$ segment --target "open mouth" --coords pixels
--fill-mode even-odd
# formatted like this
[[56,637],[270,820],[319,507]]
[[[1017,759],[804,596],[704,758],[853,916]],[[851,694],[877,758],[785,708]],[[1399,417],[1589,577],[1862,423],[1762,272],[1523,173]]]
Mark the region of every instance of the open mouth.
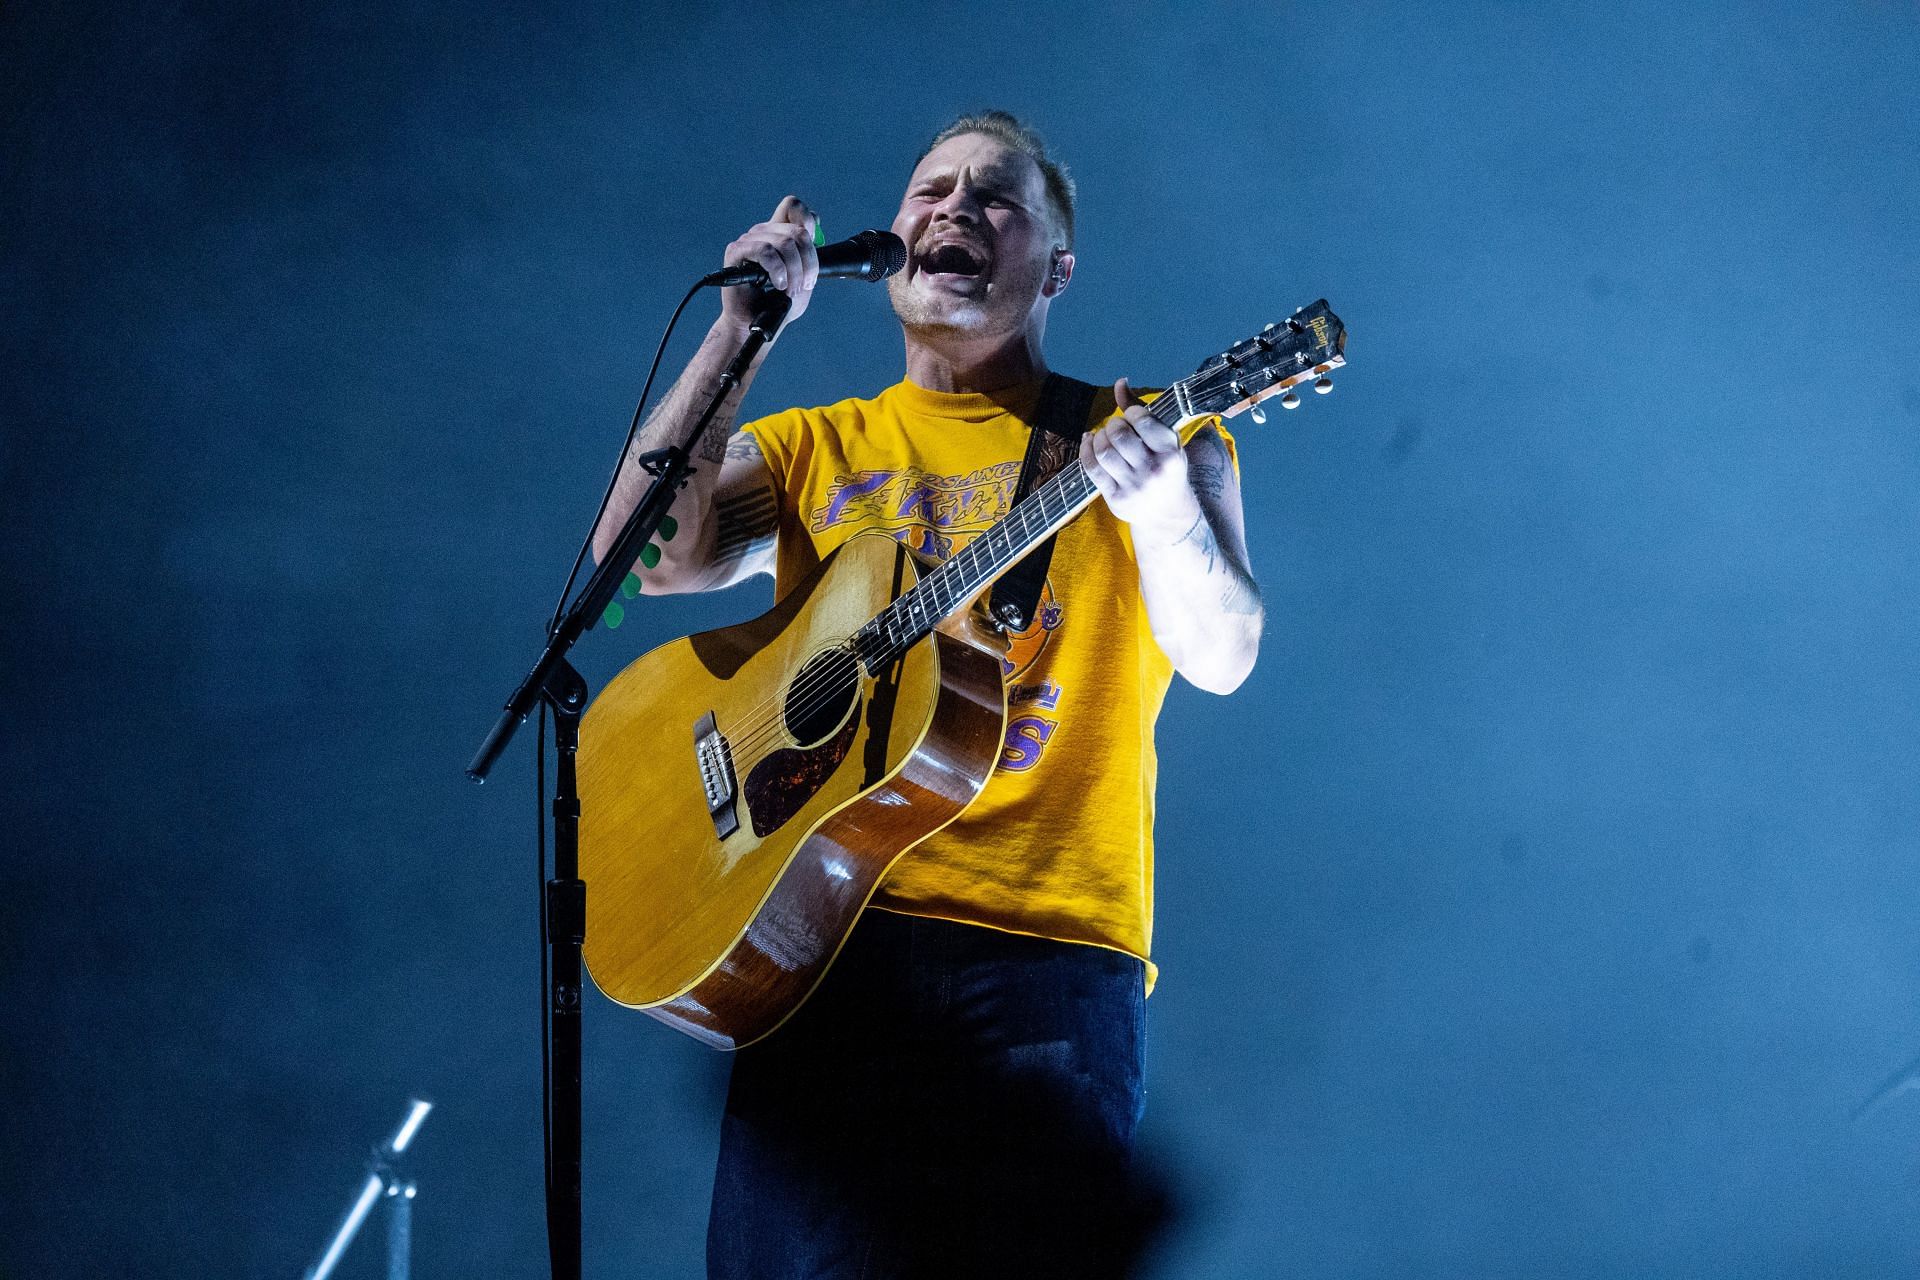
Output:
[[984,255],[966,246],[956,243],[947,243],[936,247],[921,257],[919,267],[922,272],[933,275],[961,277],[977,277],[986,270],[987,262]]

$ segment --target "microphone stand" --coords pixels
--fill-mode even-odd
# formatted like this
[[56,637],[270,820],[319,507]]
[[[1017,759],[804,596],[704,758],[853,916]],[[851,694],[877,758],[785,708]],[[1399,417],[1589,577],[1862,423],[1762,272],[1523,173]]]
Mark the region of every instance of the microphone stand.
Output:
[[467,769],[468,778],[481,784],[514,734],[537,704],[544,701],[554,714],[558,760],[552,810],[554,821],[553,876],[543,884],[543,940],[549,951],[549,1060],[551,1065],[543,1104],[548,1122],[547,1220],[551,1269],[554,1280],[578,1280],[581,1274],[582,949],[586,923],[586,884],[578,877],[578,825],[581,811],[575,773],[579,722],[589,697],[586,682],[566,660],[566,653],[603,613],[690,474],[689,455],[727,398],[744,380],[757,354],[771,341],[788,314],[792,299],[784,292],[756,289],[751,327],[702,414],[679,443],[643,455],[638,461],[655,477],[612,546],[550,637],[527,677],[520,683]]

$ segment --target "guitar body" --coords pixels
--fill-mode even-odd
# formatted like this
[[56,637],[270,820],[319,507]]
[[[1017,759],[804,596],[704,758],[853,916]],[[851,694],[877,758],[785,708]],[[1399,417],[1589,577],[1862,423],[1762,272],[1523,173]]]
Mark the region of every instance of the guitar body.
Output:
[[[926,573],[902,544],[879,532],[852,537],[762,618],[666,644],[637,660],[603,690],[582,718],[578,762],[580,871],[588,886],[584,961],[606,995],[717,1048],[736,1048],[769,1034],[811,994],[890,867],[905,851],[954,820],[982,791],[1001,751],[1006,714],[999,653],[970,612],[993,582],[1098,497],[1097,486],[1072,459],[994,524]],[[1272,397],[1297,408],[1297,385],[1331,390],[1330,371],[1344,365],[1345,328],[1322,299],[1216,355],[1154,400],[1147,413],[1186,438],[1211,415],[1234,416]]]
[[1006,711],[998,656],[939,630],[918,641],[880,673],[866,673],[844,656],[843,641],[919,579],[919,563],[892,537],[873,533],[850,539],[768,613],[751,622],[674,641],[638,658],[600,693],[581,721],[578,772],[581,874],[588,886],[585,961],[602,992],[717,1048],[737,1048],[769,1034],[812,992],[890,866],[902,853],[958,816],[983,788],[1000,752]]

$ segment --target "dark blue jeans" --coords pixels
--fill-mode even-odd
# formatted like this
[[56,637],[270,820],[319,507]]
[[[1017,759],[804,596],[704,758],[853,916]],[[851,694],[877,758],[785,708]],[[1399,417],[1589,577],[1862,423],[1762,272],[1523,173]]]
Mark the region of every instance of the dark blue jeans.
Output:
[[708,1233],[708,1275],[716,1280],[782,1280],[789,1277],[1124,1276],[1139,1233],[1130,1205],[1128,1168],[1143,1101],[1144,987],[1141,961],[1118,952],[880,911],[867,911],[819,989],[783,1028],[735,1054]]

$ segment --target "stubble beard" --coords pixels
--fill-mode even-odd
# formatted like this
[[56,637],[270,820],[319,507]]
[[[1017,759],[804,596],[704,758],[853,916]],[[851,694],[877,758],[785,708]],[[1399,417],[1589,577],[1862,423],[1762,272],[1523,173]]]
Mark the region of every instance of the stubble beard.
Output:
[[888,282],[890,301],[902,328],[911,336],[938,344],[942,339],[976,341],[1008,336],[1021,330],[1038,300],[1037,286],[1023,308],[1011,300],[1022,295],[1018,280],[992,280],[984,295],[929,297],[901,275]]
[[912,334],[931,337],[946,335],[957,337],[977,335],[986,329],[989,315],[981,300],[972,298],[940,299],[930,298],[903,285],[889,290],[892,307],[903,329]]

